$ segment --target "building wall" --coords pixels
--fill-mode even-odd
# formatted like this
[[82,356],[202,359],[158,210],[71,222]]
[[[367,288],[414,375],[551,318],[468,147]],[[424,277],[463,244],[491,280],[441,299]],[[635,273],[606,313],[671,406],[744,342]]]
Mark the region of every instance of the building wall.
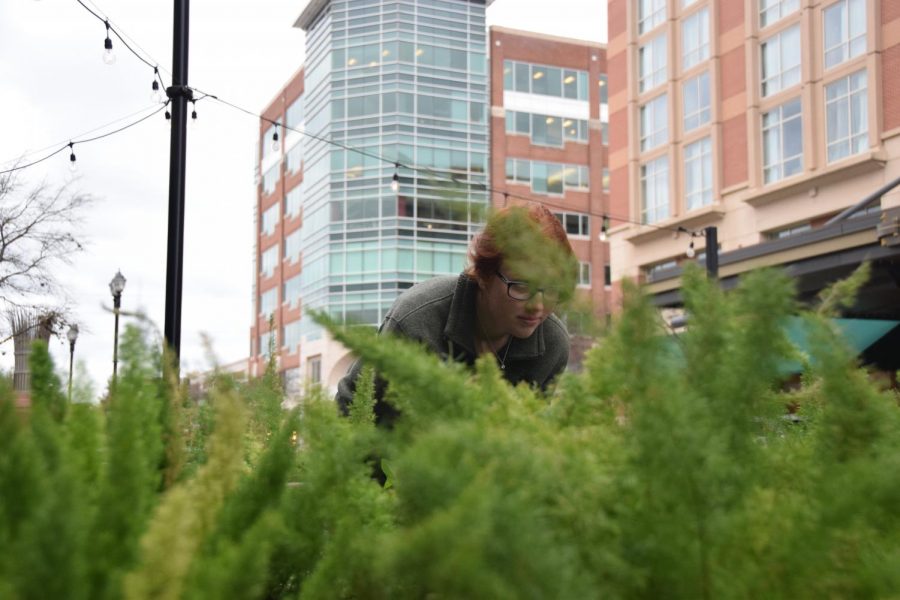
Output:
[[[728,252],[820,224],[899,175],[897,135],[900,131],[900,100],[895,91],[900,59],[900,14],[896,2],[871,0],[715,1],[613,0],[609,1],[610,150],[613,280],[629,277],[653,280],[653,267],[685,263],[689,236],[673,234],[677,227],[694,230],[717,225],[721,252]],[[693,206],[688,199],[687,154],[703,146],[696,142],[709,139],[709,161],[692,163],[708,173],[709,195]],[[709,118],[701,124],[688,123],[684,115],[699,74],[709,77]],[[684,28],[701,11],[707,12],[708,52],[693,64],[684,64],[685,55],[697,47],[698,34]],[[649,118],[653,100],[664,96],[667,133],[659,144],[641,142],[657,129]],[[642,74],[652,73],[653,42],[663,36],[668,61],[657,85],[651,77],[642,89]],[[826,17],[840,35],[846,30],[846,54],[839,42],[826,57]],[[647,211],[647,201],[658,197],[652,190],[666,190],[665,210]],[[662,16],[642,31],[640,19],[662,5]],[[866,91],[842,95],[839,85],[857,85],[864,77]],[[883,197],[882,207],[897,206],[900,196],[896,191]],[[850,136],[839,134],[837,115],[851,123]],[[653,166],[668,162],[667,173],[657,181]],[[704,237],[693,238],[700,256],[704,250]],[[765,23],[761,12],[767,5],[775,11]],[[846,154],[840,153],[842,137],[851,139]],[[837,15],[838,6],[846,6],[853,15]],[[663,181],[657,188],[644,183]]]
[[[608,264],[608,245],[598,239],[608,206],[605,188],[607,159],[608,113],[606,103],[600,99],[607,89],[605,45],[492,26],[490,32],[491,106],[491,174],[494,206],[525,203],[533,200],[542,203],[555,213],[568,215],[570,241],[577,256],[590,270],[589,282],[585,281],[581,288],[581,295],[590,300],[597,314],[607,313],[607,287],[605,283],[605,268]],[[543,185],[525,181],[513,174],[508,160],[524,160],[560,166],[565,171],[575,166],[585,167],[588,175],[587,185],[565,186],[555,194],[543,190]],[[545,77],[562,78],[561,95],[550,88],[534,90],[534,83]],[[526,71],[522,65],[530,65],[531,89],[522,92],[522,82],[515,79],[517,73]],[[562,138],[544,131],[562,125]],[[521,127],[523,116],[530,114],[528,132]],[[572,92],[565,85],[582,85],[582,79],[585,90]],[[585,122],[586,130],[575,132],[580,120]]]

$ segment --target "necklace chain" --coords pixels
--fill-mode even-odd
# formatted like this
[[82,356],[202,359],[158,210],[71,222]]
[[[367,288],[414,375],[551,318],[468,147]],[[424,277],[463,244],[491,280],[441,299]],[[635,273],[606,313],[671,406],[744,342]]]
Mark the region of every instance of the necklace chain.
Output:
[[476,322],[484,338],[484,343],[495,357],[500,365],[501,370],[505,371],[506,361],[511,344],[512,336],[509,334],[507,342],[505,345],[505,349],[502,360],[498,353],[493,348],[488,340],[482,324],[476,315]]

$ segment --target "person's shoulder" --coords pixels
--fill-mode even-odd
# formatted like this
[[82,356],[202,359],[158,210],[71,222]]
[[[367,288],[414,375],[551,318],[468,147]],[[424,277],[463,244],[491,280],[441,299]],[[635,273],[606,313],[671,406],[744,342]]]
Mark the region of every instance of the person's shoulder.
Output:
[[569,348],[570,335],[565,325],[555,314],[551,314],[544,322],[544,331],[545,345],[549,348]]
[[390,312],[390,317],[396,321],[402,321],[417,313],[430,308],[435,308],[439,305],[449,302],[452,298],[457,286],[458,275],[447,275],[433,278],[416,284],[401,294],[396,301]]

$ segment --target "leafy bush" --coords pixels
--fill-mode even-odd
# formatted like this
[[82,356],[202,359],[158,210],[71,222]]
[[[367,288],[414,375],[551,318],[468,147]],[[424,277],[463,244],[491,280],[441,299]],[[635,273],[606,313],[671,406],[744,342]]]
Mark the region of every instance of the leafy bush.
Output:
[[[801,388],[784,392],[777,367],[795,353],[783,334],[784,319],[797,312],[789,280],[776,273],[754,273],[727,296],[695,270],[684,276],[690,329],[674,342],[639,289],[626,289],[626,307],[609,334],[589,352],[583,373],[565,375],[549,396],[506,384],[491,357],[480,359],[473,374],[424,353],[412,343],[376,337],[366,330],[331,328],[389,382],[389,395],[404,415],[390,432],[376,428],[371,417],[373,372],[364,374],[350,418],[340,418],[331,399],[316,389],[308,393],[300,411],[282,412],[274,373],[246,385],[219,379],[206,404],[194,405],[172,378],[163,357],[133,328],[124,334],[122,372],[105,407],[66,404],[45,348],[35,347],[33,409],[26,420],[15,413],[5,388],[0,406],[0,598],[535,598],[888,597],[900,591],[900,437],[896,395],[874,388],[824,314],[802,312],[814,340]],[[836,289],[823,305],[828,310],[853,290]],[[377,468],[388,476],[383,487],[371,477]]]

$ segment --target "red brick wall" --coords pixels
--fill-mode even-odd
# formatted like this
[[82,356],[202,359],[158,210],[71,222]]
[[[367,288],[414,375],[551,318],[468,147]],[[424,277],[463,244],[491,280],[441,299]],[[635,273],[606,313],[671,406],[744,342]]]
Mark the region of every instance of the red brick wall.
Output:
[[746,181],[748,176],[748,169],[746,116],[742,114],[723,122],[722,131],[723,187],[728,187]]
[[746,86],[745,67],[745,54],[744,47],[740,46],[724,54],[721,59],[721,88],[722,100],[727,99],[735,95],[744,91]]
[[738,26],[743,26],[744,22],[744,0],[724,0],[718,3],[719,19],[719,32],[724,33]]
[[882,23],[886,24],[896,19],[900,18],[900,3],[895,0],[886,0],[881,3]]
[[[883,118],[883,130],[890,130],[900,126],[900,45],[895,45],[884,50],[882,54]],[[900,3],[885,3],[888,4],[900,5]]]
[[612,38],[624,32],[627,24],[626,22],[627,14],[626,0],[610,0],[608,3],[608,38]]

